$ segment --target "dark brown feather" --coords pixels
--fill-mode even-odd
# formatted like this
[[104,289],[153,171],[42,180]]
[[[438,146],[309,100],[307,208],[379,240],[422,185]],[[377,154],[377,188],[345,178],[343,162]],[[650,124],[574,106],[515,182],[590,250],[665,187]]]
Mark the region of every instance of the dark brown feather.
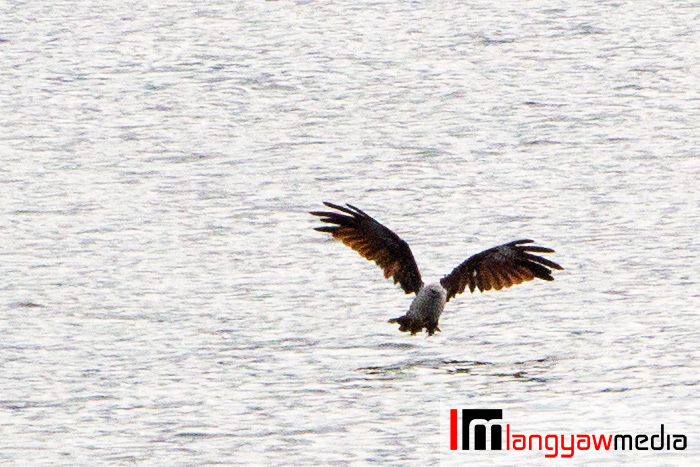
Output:
[[523,239],[488,249],[469,258],[440,280],[441,285],[447,290],[447,300],[464,291],[467,285],[472,293],[477,288],[482,292],[486,290],[508,288],[513,285],[538,278],[549,281],[554,280],[551,269],[563,270],[559,264],[537,255],[527,252],[554,253],[552,249],[538,246],[526,245],[534,241]]
[[418,267],[408,244],[392,231],[359,209],[349,204],[345,207],[324,201],[326,206],[346,214],[329,211],[313,211],[309,213],[320,218],[320,222],[335,224],[331,226],[315,227],[317,231],[330,233],[333,237],[341,241],[367,259],[375,262],[383,271],[385,278],[393,278],[394,283],[399,283],[402,289],[407,293],[417,293],[423,285]]

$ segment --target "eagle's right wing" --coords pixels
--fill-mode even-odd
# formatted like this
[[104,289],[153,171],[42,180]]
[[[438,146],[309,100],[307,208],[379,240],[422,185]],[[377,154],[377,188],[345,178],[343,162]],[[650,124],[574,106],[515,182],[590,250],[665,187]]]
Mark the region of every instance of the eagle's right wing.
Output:
[[407,293],[418,293],[423,284],[418,267],[408,244],[392,231],[359,209],[349,204],[347,208],[327,202],[323,202],[326,206],[341,212],[319,211],[310,212],[310,214],[321,217],[320,221],[334,225],[330,226],[316,227],[317,231],[330,233],[334,238],[338,239],[367,259],[375,262],[383,270],[385,278],[393,278],[394,283],[399,283],[402,289]]
[[531,254],[531,252],[546,253],[553,253],[554,250],[540,246],[528,245],[533,240],[518,240],[488,249],[469,258],[440,280],[441,285],[446,289],[448,301],[457,294],[463,292],[467,285],[473,294],[476,287],[482,292],[493,288],[497,290],[537,278],[549,281],[553,280],[550,268],[559,270],[563,269],[560,265],[541,256]]

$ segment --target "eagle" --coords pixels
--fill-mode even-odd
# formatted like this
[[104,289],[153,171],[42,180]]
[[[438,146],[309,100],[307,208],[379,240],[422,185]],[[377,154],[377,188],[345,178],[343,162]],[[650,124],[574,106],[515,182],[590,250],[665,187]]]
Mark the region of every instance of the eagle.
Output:
[[548,281],[554,281],[551,269],[562,270],[560,265],[534,253],[554,253],[553,249],[532,245],[533,240],[521,239],[487,249],[468,258],[437,282],[425,286],[409,245],[391,230],[358,208],[350,204],[345,207],[324,201],[325,206],[336,211],[310,211],[311,215],[320,217],[320,221],[331,225],[316,227],[316,231],[329,233],[368,260],[373,261],[382,269],[386,279],[392,278],[408,294],[416,294],[406,314],[398,318],[390,319],[388,323],[399,323],[399,331],[415,335],[425,329],[430,337],[439,330],[438,321],[446,303],[468,287],[472,294],[477,287],[481,293],[492,289],[499,290],[537,278]]

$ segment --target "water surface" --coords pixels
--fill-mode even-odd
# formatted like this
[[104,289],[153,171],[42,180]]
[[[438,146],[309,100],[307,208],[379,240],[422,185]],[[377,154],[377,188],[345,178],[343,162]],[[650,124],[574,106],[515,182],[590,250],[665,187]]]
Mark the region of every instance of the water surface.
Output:
[[[0,225],[0,461],[13,465],[388,465],[439,464],[441,403],[480,408],[502,408],[509,422],[524,432],[656,433],[660,424],[690,437],[686,452],[576,453],[576,464],[691,465],[699,450],[698,357],[700,160],[698,156],[700,7],[690,2],[571,2],[555,7],[545,2],[289,2],[112,3],[96,0],[77,5],[51,2],[9,3],[0,7],[6,25],[0,32],[0,191],[3,213]],[[411,301],[372,264],[311,229],[318,222],[306,213],[326,201],[354,203],[408,240],[426,281],[435,281],[470,255],[506,241],[529,237],[558,251],[553,258],[565,267],[553,283],[530,283],[499,292],[460,296],[448,304],[439,333],[430,338],[402,334],[386,320],[404,313]],[[542,465],[543,453],[456,458],[488,464]]]

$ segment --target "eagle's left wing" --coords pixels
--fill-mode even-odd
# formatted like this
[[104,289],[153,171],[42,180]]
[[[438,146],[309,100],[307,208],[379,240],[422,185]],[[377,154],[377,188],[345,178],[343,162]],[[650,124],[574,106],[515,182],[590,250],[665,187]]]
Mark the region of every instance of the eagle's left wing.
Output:
[[324,205],[341,212],[319,211],[310,212],[310,214],[321,217],[321,222],[331,224],[330,226],[316,227],[315,230],[329,233],[357,252],[366,259],[374,261],[383,270],[385,278],[393,278],[395,283],[400,283],[402,289],[407,293],[418,293],[423,284],[418,267],[408,244],[392,231],[359,209],[349,204],[347,208],[324,201]]
[[533,243],[533,240],[518,240],[488,249],[469,258],[440,280],[441,285],[447,290],[447,300],[464,291],[467,285],[473,294],[476,287],[481,291],[495,289],[497,290],[537,278],[549,281],[553,280],[550,268],[558,270],[563,269],[559,264],[537,255],[533,255],[529,252],[548,253],[554,253],[553,249],[525,244]]

